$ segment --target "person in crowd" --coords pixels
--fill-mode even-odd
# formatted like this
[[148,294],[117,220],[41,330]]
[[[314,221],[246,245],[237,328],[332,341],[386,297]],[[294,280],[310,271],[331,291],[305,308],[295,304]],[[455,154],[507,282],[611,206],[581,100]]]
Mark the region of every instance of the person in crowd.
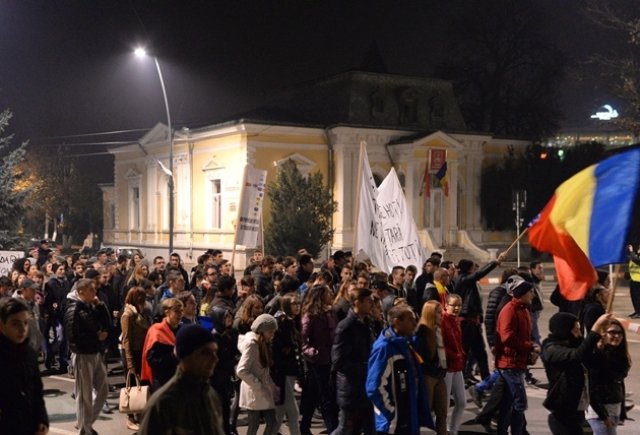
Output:
[[[145,307],[146,297],[145,290],[141,287],[134,287],[129,290],[125,299],[125,306],[124,311],[120,319],[122,333],[121,334],[121,344],[127,371],[127,375],[132,385],[136,382],[135,377],[140,377],[142,365],[142,356],[145,339],[148,330],[150,326],[149,319],[143,315]],[[128,414],[126,424],[127,428],[134,431],[139,430],[140,415]]]
[[41,351],[44,339],[40,327],[40,309],[39,305],[36,301],[36,297],[38,286],[32,281],[26,278],[22,283],[14,296],[22,299],[29,308],[30,315],[29,322],[29,330],[27,343],[37,354]]
[[425,382],[421,368],[422,360],[411,344],[411,339],[416,327],[416,319],[413,310],[409,305],[401,303],[389,310],[388,319],[389,326],[380,335],[374,343],[368,363],[366,386],[367,395],[375,408],[375,426],[378,434],[417,435],[423,426],[434,428],[429,408]]
[[599,284],[596,284],[588,290],[587,294],[583,300],[578,315],[579,320],[583,328],[583,332],[589,331],[594,323],[601,315],[605,313],[609,297],[609,289]]
[[368,324],[368,317],[371,313],[373,307],[372,290],[365,288],[354,290],[353,297],[353,306],[349,310],[346,317],[337,324],[335,339],[332,349],[332,369],[336,374],[337,403],[339,407],[339,421],[338,426],[331,435],[347,435],[364,433],[366,435],[375,434],[373,407],[366,394],[366,385],[368,361],[374,339]]
[[314,270],[314,266],[313,257],[308,254],[303,254],[299,256],[298,263],[298,267],[296,272],[296,276],[301,284],[301,285],[308,281],[310,276]]
[[192,292],[185,289],[176,296],[183,304],[183,315],[181,321],[182,324],[186,324],[197,323],[197,307],[195,298]]
[[148,278],[149,274],[149,268],[147,264],[143,262],[140,262],[133,268],[126,281],[124,288],[128,289],[134,287],[139,286],[141,281]]
[[423,306],[418,326],[415,335],[415,346],[423,361],[421,367],[423,371],[426,383],[430,408],[435,415],[435,427],[437,435],[447,435],[447,422],[448,400],[445,378],[447,371],[447,360],[442,331],[442,324],[443,308],[439,301],[429,300]]
[[433,280],[425,286],[421,302],[421,305],[430,300],[436,301],[440,302],[441,306],[445,306],[449,291],[449,286],[451,278],[448,270],[440,267],[433,269]]
[[279,404],[276,404],[276,426],[280,428],[286,414],[290,435],[300,435],[299,414],[298,406],[294,396],[295,392],[294,387],[296,381],[302,374],[301,343],[302,345],[301,335],[296,320],[299,316],[301,311],[301,304],[299,295],[295,291],[284,294],[281,299],[281,309],[274,316],[279,323],[273,341],[273,354],[275,363],[272,369],[273,379],[280,391],[280,397]]
[[398,297],[405,298],[405,300],[407,296],[404,290],[405,268],[402,266],[394,266],[391,273],[388,278],[389,280],[389,286],[393,294]]
[[330,287],[326,285],[315,285],[307,292],[302,309],[302,324],[303,356],[308,372],[307,381],[304,386],[301,401],[301,432],[307,435],[310,431],[311,418],[319,400],[322,415],[327,431],[331,434],[338,424],[338,413],[335,401],[335,393],[330,381],[331,359],[331,349],[334,341],[336,324],[335,316],[331,307],[332,299],[332,293]]
[[175,373],[163,387],[152,395],[147,405],[141,425],[140,435],[173,434],[214,435],[224,435],[220,398],[209,384],[209,379],[212,375],[218,361],[218,347],[212,333],[198,324],[189,324],[180,329],[176,335],[175,352],[178,363]]
[[633,312],[628,316],[634,320],[640,318],[640,245],[635,253],[632,245],[627,245],[627,251],[629,260],[628,265],[628,272],[630,291],[630,295],[633,308]]
[[141,253],[136,252],[131,255],[131,258],[129,264],[129,270],[132,271],[140,264],[143,262],[144,257]]
[[180,273],[174,270],[169,270],[167,278],[167,287],[163,290],[161,294],[160,301],[170,298],[175,298],[180,292],[184,291],[185,287],[185,281]]
[[549,383],[549,388],[543,404],[550,412],[548,419],[548,423],[551,433],[555,435],[576,434],[582,434],[585,417],[585,411],[589,405],[586,378],[584,364],[589,360],[601,338],[604,329],[610,322],[611,314],[604,314],[597,319],[584,340],[577,316],[569,313],[560,312],[553,315],[549,321],[549,336],[543,341],[541,357]]
[[415,299],[417,304],[419,302],[417,299],[416,285],[415,280],[417,273],[417,267],[414,265],[409,265],[405,270],[405,279],[403,285],[403,289],[409,300]]
[[462,422],[466,400],[463,371],[465,359],[465,352],[463,347],[462,334],[459,315],[462,305],[462,298],[458,295],[452,292],[447,299],[447,304],[442,319],[442,326],[443,340],[445,348],[447,372],[445,376],[445,382],[447,390],[447,398],[453,394],[454,406],[453,412],[448,423],[448,429],[450,433],[456,435]]
[[260,422],[260,417],[264,418],[266,426],[262,435],[276,435],[278,431],[275,414],[274,387],[270,372],[273,361],[271,345],[278,324],[276,319],[268,314],[261,314],[252,323],[251,330],[239,338],[238,347],[241,353],[236,372],[241,381],[239,403],[240,407],[247,410],[248,418],[247,435],[256,435]]
[[231,277],[234,277],[233,266],[230,261],[226,259],[222,259],[219,264],[219,268],[220,276],[224,276]]
[[383,312],[382,307],[382,302],[380,298],[373,292],[372,297],[373,304],[372,309],[370,316],[370,320],[369,324],[373,337],[378,337],[380,333],[381,333],[385,326],[385,321]]
[[426,287],[428,283],[433,283],[433,274],[436,269],[440,264],[440,259],[433,257],[431,257],[425,261],[423,265],[421,275],[417,277],[415,282],[416,288],[416,298],[420,301],[425,300],[424,296],[424,292]]
[[215,297],[211,303],[211,306],[223,308],[235,313],[236,305],[234,298],[236,287],[236,280],[232,277],[223,275],[218,278]]
[[223,427],[225,435],[230,435],[236,432],[235,425],[231,425],[231,405],[234,388],[235,367],[239,361],[240,353],[238,350],[238,332],[232,327],[233,319],[233,315],[231,311],[227,309],[219,307],[213,307],[210,315],[213,322],[213,333],[218,344],[218,356],[219,360],[211,380],[211,385],[218,394],[221,400],[222,405]]
[[333,307],[332,307],[336,317],[336,321],[339,322],[344,319],[347,315],[352,305],[353,297],[355,293],[356,289],[356,281],[350,280],[349,282],[345,282],[341,284],[339,288],[333,301]]
[[163,256],[155,256],[153,260],[152,266],[153,272],[156,272],[164,276],[165,268],[166,264],[165,260]]
[[616,428],[620,422],[620,418],[625,402],[625,395],[624,380],[628,375],[631,365],[631,360],[628,349],[625,329],[618,319],[612,319],[605,329],[604,333],[596,348],[592,359],[588,362],[589,382],[589,393],[590,403],[585,416],[595,435],[613,435],[617,433]]
[[146,381],[152,386],[152,390],[156,391],[172,377],[178,364],[173,351],[175,344],[175,335],[179,328],[183,313],[183,305],[181,301],[176,298],[169,298],[162,301],[162,309],[165,316],[161,322],[151,325],[147,333],[143,347],[141,375],[142,380]]
[[240,335],[247,333],[251,330],[251,325],[256,318],[264,312],[264,305],[261,298],[256,294],[247,297],[238,310],[234,319],[233,327],[237,330]]
[[103,342],[108,338],[109,316],[107,307],[97,299],[95,280],[85,278],[76,283],[76,289],[67,295],[67,306],[64,318],[65,330],[70,349],[75,355],[74,364],[76,403],[76,417],[82,434],[94,434],[93,425],[97,419],[107,398],[108,393],[107,374],[102,352],[104,347]]
[[262,260],[260,267],[255,277],[256,283],[256,291],[258,295],[264,299],[270,297],[274,292],[272,280],[272,276],[274,269],[275,261],[272,256],[265,256]]
[[369,276],[368,272],[364,271],[363,271],[353,275],[356,276],[356,287],[359,288],[370,288],[370,283]]
[[278,273],[274,273],[274,285],[276,292],[265,306],[265,312],[273,315],[282,310],[282,300],[285,294],[296,291],[300,287],[300,283],[294,275],[284,274],[279,282],[276,282],[275,275]]
[[48,260],[49,256],[52,251],[49,247],[49,241],[46,239],[41,240],[39,248],[37,250],[37,265],[40,269]]
[[0,429],[3,433],[15,435],[44,435],[48,433],[49,427],[49,420],[43,394],[43,386],[38,365],[38,353],[28,345],[30,321],[29,307],[19,298],[6,298],[0,301],[0,385],[2,385],[2,394],[0,394]]
[[[463,343],[463,348],[468,359],[471,350],[478,365],[482,379],[489,376],[488,360],[482,330],[483,309],[478,280],[486,276],[504,260],[505,254],[500,254],[496,260],[490,262],[478,271],[474,262],[466,259],[460,260],[458,266],[459,273],[454,292],[462,297],[462,306],[459,315],[462,319],[461,324]],[[464,371],[465,379],[478,382],[472,375],[472,364],[467,359]]]
[[11,297],[14,291],[14,289],[13,284],[8,276],[0,276],[0,301]]
[[530,282],[522,280],[520,284],[513,288],[511,301],[500,311],[496,326],[495,356],[496,360],[496,365],[507,387],[503,393],[498,424],[498,433],[506,433],[509,426],[512,434],[519,435],[524,433],[525,423],[524,413],[527,408],[527,396],[525,390],[524,378],[527,365],[535,363],[540,352],[540,347],[532,340],[531,327],[531,319],[529,308],[535,295],[534,287]]
[[123,304],[128,293],[126,288],[127,274],[127,265],[128,259],[126,255],[120,254],[117,258],[115,267],[113,272],[112,283],[113,286],[118,292],[121,295]]
[[55,275],[49,279],[45,285],[45,298],[44,309],[47,320],[46,328],[44,334],[47,351],[45,362],[45,367],[50,370],[55,362],[56,352],[58,357],[59,371],[65,373],[68,369],[67,342],[62,324],[69,290],[68,282],[66,281],[65,266],[61,264],[56,264],[52,266],[52,270],[55,270]]

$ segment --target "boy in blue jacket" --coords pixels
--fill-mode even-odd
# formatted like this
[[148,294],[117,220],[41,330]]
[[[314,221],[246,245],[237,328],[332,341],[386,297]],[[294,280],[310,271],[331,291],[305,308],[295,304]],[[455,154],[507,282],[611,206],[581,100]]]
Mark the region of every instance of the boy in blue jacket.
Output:
[[366,387],[367,394],[374,406],[377,434],[418,435],[422,426],[435,429],[429,408],[425,381],[420,366],[422,362],[420,357],[411,345],[410,339],[416,329],[416,319],[411,307],[405,304],[399,304],[391,309],[388,314],[388,328],[384,329],[374,344],[369,360]]

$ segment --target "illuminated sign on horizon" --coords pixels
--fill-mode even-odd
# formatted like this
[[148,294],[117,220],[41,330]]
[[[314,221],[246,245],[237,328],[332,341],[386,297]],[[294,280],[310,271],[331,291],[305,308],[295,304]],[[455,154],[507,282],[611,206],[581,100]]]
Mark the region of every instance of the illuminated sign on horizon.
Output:
[[613,109],[612,106],[607,104],[607,105],[602,106],[602,109],[605,109],[599,111],[592,115],[591,116],[592,119],[597,119],[601,120],[606,121],[616,118],[619,116],[617,110]]

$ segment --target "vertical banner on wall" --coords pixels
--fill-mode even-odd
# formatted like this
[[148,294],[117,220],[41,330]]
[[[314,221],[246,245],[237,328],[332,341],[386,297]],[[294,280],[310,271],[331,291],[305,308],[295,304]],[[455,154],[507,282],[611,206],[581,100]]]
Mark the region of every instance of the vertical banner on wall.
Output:
[[247,166],[242,186],[241,197],[241,201],[239,207],[238,221],[236,232],[236,245],[243,245],[248,248],[255,248],[257,247],[261,224],[262,208],[266,187],[267,171]]
[[446,161],[446,149],[429,149],[429,173],[437,173],[441,168]]

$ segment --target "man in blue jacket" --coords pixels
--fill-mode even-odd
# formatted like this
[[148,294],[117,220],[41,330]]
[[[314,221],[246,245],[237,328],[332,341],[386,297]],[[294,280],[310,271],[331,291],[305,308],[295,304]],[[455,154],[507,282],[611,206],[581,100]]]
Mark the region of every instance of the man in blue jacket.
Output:
[[409,340],[416,327],[416,319],[411,306],[399,303],[388,312],[389,327],[383,330],[374,344],[369,360],[366,387],[367,395],[374,404],[377,434],[418,435],[421,425],[434,429],[429,407],[425,381],[420,366],[422,362],[420,357],[411,345]]

